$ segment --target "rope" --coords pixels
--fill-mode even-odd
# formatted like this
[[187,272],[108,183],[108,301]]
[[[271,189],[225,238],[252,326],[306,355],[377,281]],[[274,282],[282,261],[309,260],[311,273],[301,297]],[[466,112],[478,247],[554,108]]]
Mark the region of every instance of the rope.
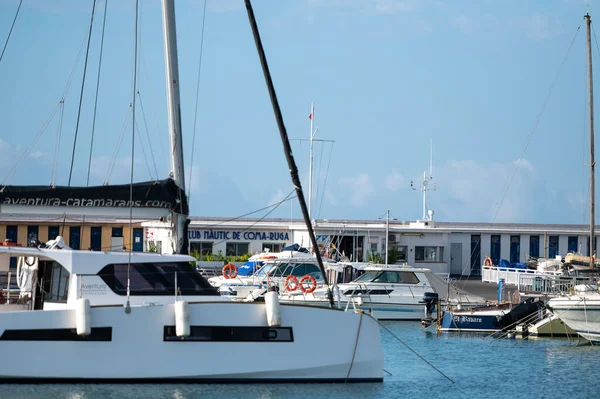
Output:
[[89,182],[91,166],[92,155],[93,151],[94,138],[96,123],[97,107],[98,101],[99,85],[101,72],[103,51],[105,31],[105,25],[106,21],[107,9],[108,0],[105,0],[105,4],[104,11],[102,28],[99,61],[99,65],[98,69],[96,86],[95,99],[92,127],[90,147],[87,176],[86,186],[89,186]]
[[[152,146],[152,141],[150,138],[148,126],[145,113],[142,102],[141,95],[138,88],[137,94],[139,101],[140,108],[142,113],[143,120],[145,127],[146,132],[146,136],[148,140],[148,143],[152,160],[155,173],[156,180],[158,180],[158,173],[154,154]],[[150,174],[152,177],[151,173]]]
[[362,323],[363,315],[364,314],[361,310],[361,312],[359,312],[360,316],[359,321],[356,337],[355,343],[354,347],[351,361],[347,375],[345,381],[346,384],[348,380],[352,370],[354,362],[358,344],[359,340]]
[[553,92],[555,86],[560,76],[564,66],[579,32],[582,24],[580,23],[564,57],[554,80],[550,87],[548,94],[536,119],[532,130],[527,138],[524,146],[520,153],[514,166],[511,175],[502,188],[499,201],[494,204],[493,209],[495,209],[494,216],[491,222],[495,221],[502,206],[504,200],[506,196],[518,169],[519,169],[520,163],[536,131],[542,116],[543,116],[544,112]]
[[197,126],[197,120],[199,97],[199,92],[201,71],[203,50],[204,34],[205,27],[206,7],[207,2],[208,1],[204,0],[203,17],[202,22],[201,37],[199,55],[199,59],[197,79],[196,96],[196,100],[194,116],[194,123],[191,153],[190,170],[188,182],[188,203],[190,203],[191,191],[192,180],[193,164],[195,149],[196,130]]
[[22,3],[23,0],[20,0],[19,4],[12,23],[5,43],[3,47],[2,53],[0,55],[0,63],[3,57],[9,41],[15,24],[21,7]]
[[129,116],[132,112],[132,104],[130,104],[127,114],[122,127],[121,132],[114,150],[113,155],[109,164],[108,170],[104,180],[104,185],[108,185],[110,180],[116,159],[121,146],[128,123]]
[[[324,191],[327,186],[328,173],[330,168],[330,163],[331,163],[333,147],[334,143],[332,141],[331,144],[330,151],[329,155],[329,158],[326,171],[324,185]],[[321,213],[322,206],[324,197],[324,192],[321,198],[318,211],[318,215],[322,214]]]
[[59,121],[58,122],[56,139],[54,155],[52,171],[51,186],[54,187],[56,186],[56,175],[58,164],[58,157],[60,149],[60,140],[62,128],[64,113],[64,100],[61,99],[59,103],[60,105]]
[[419,358],[435,370],[444,377],[454,384],[455,382],[449,377],[440,370],[437,368],[414,350],[407,344],[397,336],[378,320],[374,318],[380,326],[399,342]]
[[71,183],[74,161],[77,139],[80,120],[82,104],[85,81],[86,76],[91,36],[95,11],[96,0],[94,0],[93,3],[91,16],[89,30],[87,40],[87,46],[85,59],[84,64],[84,68],[80,93],[77,119],[73,146],[71,162],[70,170],[69,174],[68,185],[70,188]]
[[136,133],[137,133],[139,141],[140,141],[140,145],[145,163],[150,177],[150,180],[154,179],[153,178],[149,163],[147,158],[146,153],[141,136],[140,130],[138,125],[136,121],[135,123]]

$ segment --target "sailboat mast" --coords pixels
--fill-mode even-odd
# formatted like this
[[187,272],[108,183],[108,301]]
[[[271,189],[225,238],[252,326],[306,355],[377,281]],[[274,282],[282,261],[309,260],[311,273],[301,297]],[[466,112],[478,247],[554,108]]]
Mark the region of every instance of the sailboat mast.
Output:
[[[171,157],[171,170],[172,178],[179,188],[181,193],[185,193],[185,186],[182,141],[182,132],[179,85],[176,28],[176,24],[174,4],[174,0],[162,0],[163,27],[165,51],[166,85],[167,89],[168,117],[170,137]],[[174,214],[173,227],[173,237],[174,249],[176,253],[187,252],[187,248],[183,248],[185,225],[188,216],[184,214]]]
[[589,98],[590,138],[590,268],[594,268],[594,261],[593,257],[594,253],[595,221],[595,175],[594,142],[594,120],[593,97],[593,84],[592,61],[591,32],[591,18],[588,12],[585,16],[586,21],[588,61]]
[[310,133],[309,140],[310,138],[309,161],[309,176],[308,199],[308,209],[309,217],[312,217],[311,213],[312,195],[312,188],[313,184],[312,183],[313,161],[313,146],[314,132],[313,128],[314,118],[314,104],[315,103],[311,104],[310,123]]

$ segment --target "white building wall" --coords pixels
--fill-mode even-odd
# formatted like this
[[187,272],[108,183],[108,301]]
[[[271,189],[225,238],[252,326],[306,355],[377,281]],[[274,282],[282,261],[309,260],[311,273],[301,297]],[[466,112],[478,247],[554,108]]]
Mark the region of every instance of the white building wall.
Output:
[[568,236],[566,235],[560,235],[559,238],[559,243],[558,254],[563,256],[566,255],[568,247]]
[[491,256],[491,234],[481,234],[481,259],[482,263],[487,256]]

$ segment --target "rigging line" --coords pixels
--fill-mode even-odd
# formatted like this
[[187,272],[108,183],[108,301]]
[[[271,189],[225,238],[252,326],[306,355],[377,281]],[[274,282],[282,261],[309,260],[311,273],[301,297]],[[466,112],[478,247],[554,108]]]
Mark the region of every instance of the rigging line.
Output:
[[56,185],[56,175],[58,164],[58,158],[60,147],[60,140],[62,128],[64,113],[64,101],[62,98],[59,103],[60,107],[59,119],[57,129],[56,139],[54,155],[52,171],[51,186],[54,188]]
[[315,192],[315,198],[318,199],[319,197],[320,192],[319,194],[321,183],[320,185],[321,179],[320,180],[322,167],[323,149],[323,143],[320,143],[319,150],[320,155],[319,158],[318,166],[317,170],[318,170],[317,182],[317,186]]
[[0,62],[1,62],[8,44],[14,27],[20,10],[22,3],[23,0],[20,0],[19,4],[17,9],[10,29],[5,43],[2,50],[2,53],[0,53]]
[[69,174],[68,185],[70,188],[71,184],[72,174],[73,170],[77,139],[80,120],[84,88],[87,69],[88,60],[90,44],[91,40],[91,35],[95,11],[96,0],[93,0],[93,3],[91,16],[88,36],[86,54],[85,58],[81,89],[80,94],[78,110],[73,146],[71,162],[70,170]]
[[140,145],[146,166],[149,174],[150,180],[153,180],[153,178],[150,166],[147,158],[146,153],[141,136],[140,130],[138,125],[136,121],[135,123],[136,133],[137,133],[139,141],[140,141]]
[[[160,112],[157,112],[158,108],[156,104],[156,97],[153,92],[152,87],[149,80],[149,74],[146,63],[142,46],[140,46],[140,57],[141,63],[148,88],[150,94],[151,104],[151,108],[155,111],[150,114],[155,116],[154,121],[156,132],[160,132],[161,130],[159,125],[159,121],[157,115],[160,115]],[[167,151],[163,141],[159,138],[156,142],[158,142],[161,150],[159,154],[161,158],[161,165],[167,169],[165,170],[169,170],[170,166],[168,160],[166,160],[164,155]],[[143,108],[141,96],[139,98],[140,106],[143,116],[145,113],[144,108]],[[157,177],[158,179],[158,172]]]
[[152,144],[152,140],[150,139],[149,130],[146,118],[145,112],[143,107],[141,95],[138,88],[137,94],[141,111],[146,132],[146,136],[148,140],[148,144],[150,149],[151,158],[152,160],[156,178],[156,180],[159,180],[159,176],[158,173],[154,154]]
[[25,158],[41,137],[43,133],[53,119],[56,114],[60,108],[60,101],[54,109],[50,115],[46,120],[43,125],[27,148],[25,150],[19,159],[12,167],[9,171],[5,178],[0,185],[1,187],[0,192],[2,192],[7,183],[10,181]]
[[135,117],[135,113],[137,81],[137,63],[138,41],[138,24],[139,2],[140,1],[136,0],[135,24],[135,28],[133,76],[133,86],[132,95],[133,99],[132,104],[132,127],[131,150],[131,160],[130,183],[129,198],[130,204],[129,211],[129,237],[130,241],[128,258],[127,279],[127,307],[129,307],[130,289],[130,276],[132,249],[134,240],[133,233],[133,189],[134,167],[135,145],[135,130],[136,126]]
[[559,69],[555,78],[549,89],[549,91],[541,109],[537,116],[532,130],[528,136],[526,142],[513,167],[512,173],[508,180],[505,183],[501,191],[500,199],[495,203],[492,209],[496,209],[495,210],[492,222],[495,222],[511,184],[519,168],[522,159],[536,131],[542,116],[543,116],[544,112],[553,92],[555,86],[560,76],[566,61],[569,55],[580,30],[582,22],[580,23],[564,57],[560,65]]
[[102,60],[104,43],[107,8],[108,0],[105,0],[105,4],[104,11],[102,27],[99,59],[99,63],[97,75],[96,87],[94,108],[93,115],[92,127],[90,147],[88,163],[88,167],[86,184],[89,188],[89,183],[91,167],[91,163],[93,151],[94,137],[95,133],[97,110],[98,99],[100,76],[101,76]]
[[124,120],[120,135],[117,141],[117,145],[116,145],[111,159],[108,168],[107,173],[105,177],[103,185],[108,185],[110,180],[116,159],[124,138],[125,133],[128,125],[128,121],[132,111],[132,105],[130,104],[125,120]]
[[[295,196],[291,197],[295,190],[293,190],[282,200],[275,204],[274,208],[268,211],[268,212],[253,223],[240,231],[241,232],[245,232],[249,230],[267,217],[273,212],[282,204],[287,201],[292,199],[296,197]],[[227,240],[223,240],[219,241],[213,242],[213,246],[224,242]]]
[[297,198],[296,196],[292,196],[281,201],[253,211],[240,216],[224,220],[220,222],[210,225],[204,227],[207,228],[214,228],[226,223],[244,218],[247,216],[254,214],[273,207],[276,207],[283,203],[283,202]]
[[203,14],[200,45],[198,69],[197,78],[196,97],[195,104],[194,119],[194,123],[191,153],[190,168],[189,176],[188,181],[188,204],[190,203],[191,193],[192,180],[193,164],[195,148],[195,144],[197,123],[197,119],[199,98],[199,94],[201,71],[203,50],[204,36],[205,25],[206,11],[206,5],[208,1],[204,0]]
[[413,349],[389,329],[380,321],[376,320],[379,325],[385,330],[393,337],[419,358],[439,373],[444,377],[454,384],[455,382],[449,377],[436,367],[428,361],[422,356]]
[[325,190],[327,186],[328,174],[332,157],[332,152],[334,143],[332,142],[331,144],[329,158],[327,167],[326,172],[324,184],[324,191],[320,201],[318,212],[320,216],[321,212],[323,201],[325,194]]

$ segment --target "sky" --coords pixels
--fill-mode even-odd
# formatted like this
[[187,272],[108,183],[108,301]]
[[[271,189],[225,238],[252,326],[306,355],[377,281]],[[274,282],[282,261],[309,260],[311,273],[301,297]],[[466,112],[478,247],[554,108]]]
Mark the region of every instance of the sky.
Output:
[[[317,133],[313,151],[312,217],[322,219],[378,219],[389,210],[392,218],[409,221],[422,218],[421,182],[430,165],[430,142],[433,149],[432,167],[435,190],[427,192],[427,208],[435,211],[434,220],[452,222],[589,223],[589,117],[584,13],[588,11],[595,20],[592,0],[505,1],[353,0],[253,0],[253,5],[289,137],[306,140],[310,134],[310,104],[315,103],[314,127]],[[67,185],[73,158],[72,185],[87,185],[89,160],[89,185],[129,183],[131,167],[135,0],[108,0],[99,81],[98,76],[105,0],[97,0],[83,91],[81,95],[87,39],[93,0],[24,0],[0,65],[0,184],[27,185]],[[192,216],[301,218],[243,0],[208,0],[202,40],[204,0],[176,0],[176,9],[186,182]],[[160,0],[140,0],[138,24],[138,52],[134,180],[163,179],[169,174],[169,142]],[[291,141],[305,194],[308,199],[309,144],[305,141]],[[0,47],[5,43],[20,0],[0,1]],[[592,31],[593,56],[599,60],[600,48]],[[276,207],[262,209],[285,200],[291,194],[292,198]],[[97,81],[98,89],[95,125],[94,118]]]

